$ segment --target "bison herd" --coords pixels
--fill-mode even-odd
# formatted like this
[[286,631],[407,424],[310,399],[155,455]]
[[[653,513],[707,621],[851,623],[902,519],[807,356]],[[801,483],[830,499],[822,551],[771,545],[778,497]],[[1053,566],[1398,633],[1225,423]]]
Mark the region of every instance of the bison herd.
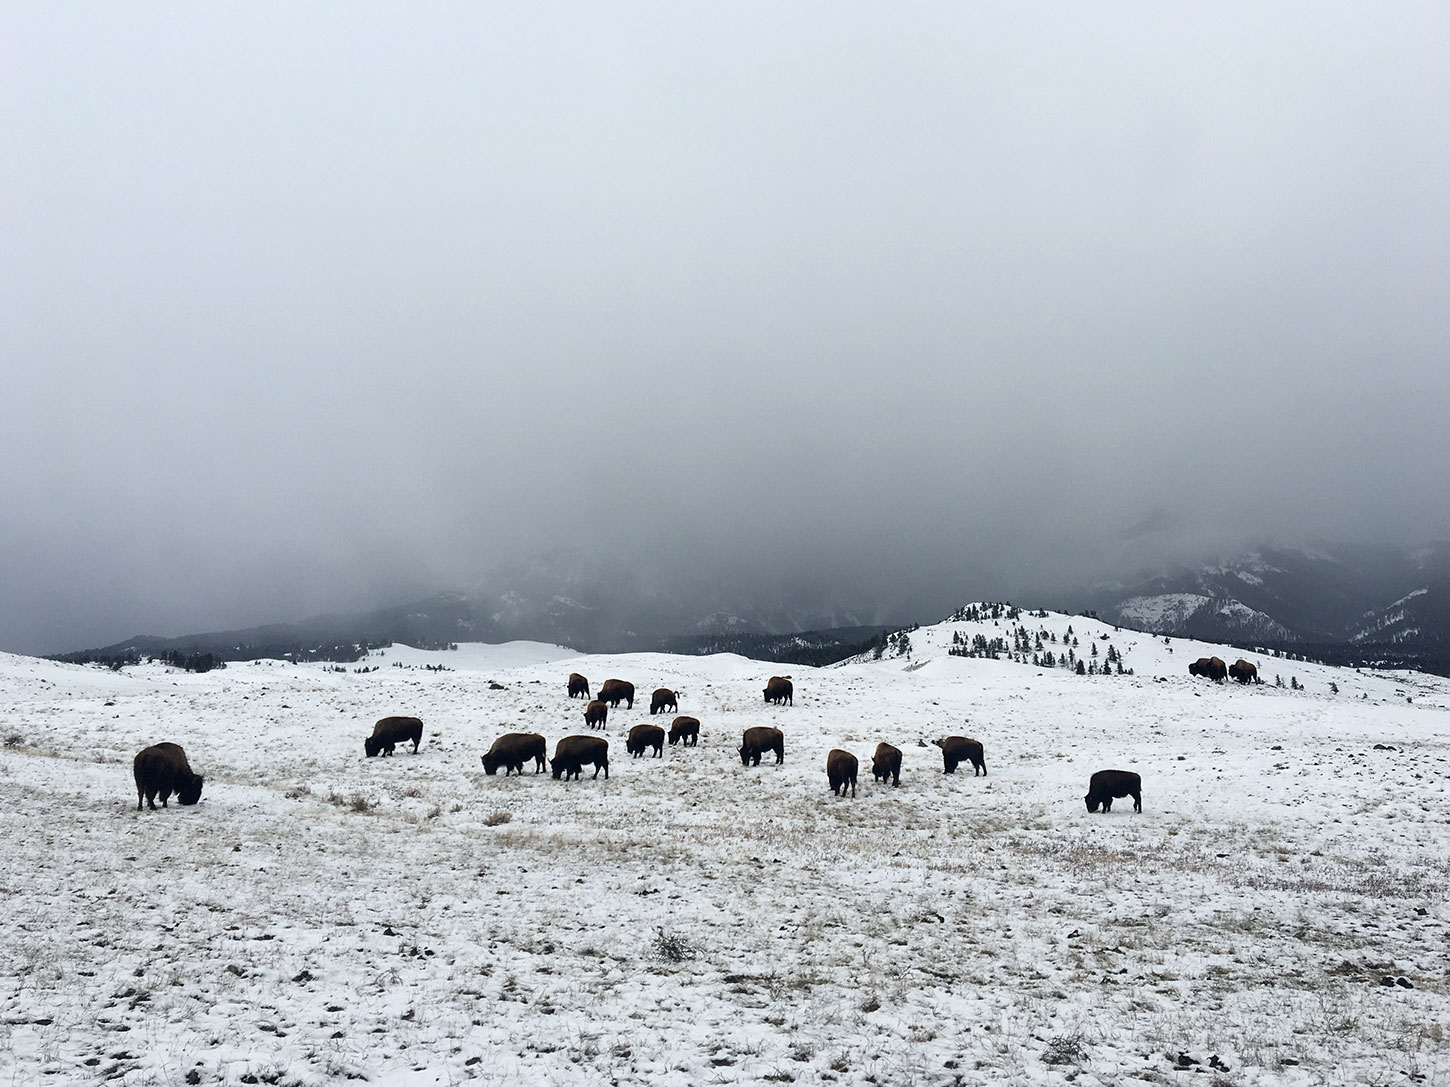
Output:
[[1258,674],[1256,665],[1240,657],[1233,665],[1226,665],[1222,659],[1216,656],[1200,658],[1189,665],[1189,675],[1207,678],[1217,683],[1221,683],[1227,678],[1232,678],[1243,685],[1258,682]]
[[[586,764],[594,767],[593,777],[609,777],[609,742],[599,735],[571,735],[557,741],[552,759],[547,758],[547,740],[538,733],[508,733],[497,738],[481,759],[487,776],[523,774],[524,765],[532,760],[536,775],[548,766],[555,780],[579,779]],[[154,810],[158,795],[164,808],[173,793],[184,806],[199,802],[203,778],[191,770],[181,746],[163,742],[146,748],[136,755],[133,767],[140,811],[144,803]],[[626,737],[626,751],[634,757],[662,758],[664,746],[698,747],[701,724],[694,716],[675,716],[669,731],[645,722],[632,727]],[[607,679],[592,700],[587,678],[572,672],[567,681],[568,696],[589,699],[584,714],[587,727],[604,729],[609,709],[623,702],[632,709],[635,685],[619,679]],[[1092,775],[1085,800],[1088,812],[1110,812],[1113,799],[1131,795],[1136,812],[1142,812],[1140,775],[1124,770],[1101,770]],[[396,745],[411,742],[416,754],[422,739],[422,721],[417,717],[391,716],[380,719],[364,742],[365,757],[393,756]],[[773,752],[777,766],[784,762],[784,734],[772,725],[745,728],[738,751],[743,767],[759,766],[763,755]],[[953,774],[961,763],[970,763],[976,777],[987,773],[982,742],[965,736],[946,736],[931,742],[941,750],[944,774]],[[827,754],[825,771],[832,794],[856,796],[859,762],[855,755],[838,747]],[[1191,663],[1190,674],[1221,682],[1228,675],[1246,684],[1256,678],[1255,666],[1241,659],[1230,668],[1216,656]],[[900,748],[882,741],[873,753],[871,771],[875,781],[899,787],[903,756]],[[771,677],[763,691],[766,703],[793,705],[792,677]],[[676,691],[659,687],[651,698],[650,715],[679,709]]]

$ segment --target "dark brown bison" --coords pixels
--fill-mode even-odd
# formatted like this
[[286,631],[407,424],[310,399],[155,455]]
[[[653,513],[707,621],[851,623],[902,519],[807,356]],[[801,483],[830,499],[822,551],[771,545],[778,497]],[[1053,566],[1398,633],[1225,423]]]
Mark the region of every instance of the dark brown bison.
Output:
[[626,745],[627,752],[637,758],[644,754],[647,748],[654,747],[655,757],[661,757],[665,739],[665,733],[662,727],[646,724],[640,724],[631,728],[627,736]]
[[855,798],[858,769],[858,761],[855,755],[841,749],[833,749],[827,754],[826,769],[829,783],[833,793],[840,796],[845,796],[845,789],[849,784],[851,791],[851,796]]
[[949,736],[931,742],[942,750],[945,774],[953,774],[960,762],[970,761],[974,768],[974,776],[986,775],[983,745],[977,740],[960,736]]
[[673,720],[668,736],[668,742],[672,747],[678,742],[682,742],[682,746],[698,746],[700,723],[698,719],[688,716],[678,716]]
[[155,800],[159,795],[162,807],[167,807],[168,798],[175,792],[180,805],[197,805],[202,791],[203,777],[192,772],[182,747],[174,743],[165,742],[144,748],[133,759],[133,773],[138,795],[138,811],[142,809],[143,798],[150,810],[155,810]]
[[569,675],[568,682],[568,694],[570,698],[581,697],[587,699],[591,697],[587,678],[576,672]]
[[650,712],[652,716],[658,713],[665,712],[667,706],[669,712],[676,712],[678,708],[676,695],[674,691],[664,688],[659,688],[654,691],[651,702]]
[[768,703],[793,705],[793,684],[789,676],[783,677],[776,676],[770,678],[764,691],[764,701]]
[[608,780],[608,741],[601,737],[578,735],[560,739],[556,745],[555,754],[550,764],[553,778],[567,780],[581,778],[583,764],[592,763],[595,767],[594,779],[598,777],[601,769]]
[[1240,657],[1233,665],[1228,666],[1228,675],[1242,684],[1249,684],[1256,680],[1258,675],[1256,665]]
[[421,739],[423,726],[421,720],[413,717],[389,716],[376,722],[372,735],[365,739],[365,752],[367,757],[373,757],[378,755],[389,756],[393,755],[395,745],[411,741],[416,755]]
[[777,757],[777,764],[783,763],[783,735],[780,729],[767,726],[758,726],[745,729],[742,745],[739,750],[743,766],[760,765],[762,754],[767,751],[774,751]]
[[589,703],[584,714],[587,727],[602,729],[606,727],[608,707],[604,701],[596,699]]
[[1227,668],[1224,661],[1220,658],[1215,656],[1200,658],[1189,665],[1190,676],[1203,676],[1215,682],[1223,682],[1227,675]]
[[1089,789],[1084,799],[1089,813],[1097,812],[1099,805],[1104,813],[1110,812],[1113,799],[1117,797],[1131,796],[1134,801],[1134,811],[1141,812],[1141,781],[1139,773],[1121,770],[1112,769],[1097,771],[1091,775]]
[[872,774],[875,779],[883,782],[890,777],[893,787],[899,787],[899,779],[902,760],[902,753],[900,749],[892,745],[883,742],[878,744],[873,756]]
[[625,701],[628,708],[632,709],[635,692],[634,685],[630,682],[617,679],[610,679],[605,681],[598,692],[598,699],[608,703],[611,708],[617,708],[620,701]]
[[536,763],[535,774],[545,769],[546,761],[546,741],[542,735],[531,733],[510,733],[497,738],[487,753],[482,756],[482,763],[486,774],[492,777],[500,766],[505,767],[505,776],[512,772],[522,775],[523,763],[532,758]]

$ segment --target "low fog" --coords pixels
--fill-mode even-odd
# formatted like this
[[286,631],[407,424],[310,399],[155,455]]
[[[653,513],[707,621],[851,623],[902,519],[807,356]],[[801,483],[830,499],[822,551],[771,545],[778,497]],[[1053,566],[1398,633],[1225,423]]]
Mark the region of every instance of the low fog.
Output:
[[0,649],[46,652],[364,607],[471,584],[499,563],[562,547],[680,576],[834,580],[931,621],[968,597],[1027,596],[1262,542],[1421,541],[1450,534],[1447,333],[1450,293],[1450,10],[1439,4],[1012,5],[648,4],[60,6],[35,2],[0,11],[0,351]]

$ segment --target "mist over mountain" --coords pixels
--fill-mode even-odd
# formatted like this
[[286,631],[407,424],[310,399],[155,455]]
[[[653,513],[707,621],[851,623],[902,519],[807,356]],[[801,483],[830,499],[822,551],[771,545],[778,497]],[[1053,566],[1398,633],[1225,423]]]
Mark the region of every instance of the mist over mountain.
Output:
[[[332,612],[298,622],[172,637],[138,636],[107,646],[63,655],[65,659],[114,660],[161,653],[210,654],[222,659],[280,656],[350,660],[367,648],[397,642],[433,649],[458,642],[542,641],[588,652],[655,650],[695,653],[727,651],[814,663],[843,657],[888,630],[937,621],[952,610],[955,590],[946,586],[925,603],[882,602],[852,586],[801,577],[751,583],[678,568],[641,570],[561,547],[528,561],[499,565],[464,591],[441,592],[396,606],[342,614]],[[1315,655],[1330,662],[1367,662],[1445,672],[1450,668],[1450,543],[1416,548],[1324,544],[1315,549],[1260,548],[1210,563],[1178,566],[1141,580],[1122,580],[1084,588],[1011,594],[1018,605],[1089,612],[1130,629]]]

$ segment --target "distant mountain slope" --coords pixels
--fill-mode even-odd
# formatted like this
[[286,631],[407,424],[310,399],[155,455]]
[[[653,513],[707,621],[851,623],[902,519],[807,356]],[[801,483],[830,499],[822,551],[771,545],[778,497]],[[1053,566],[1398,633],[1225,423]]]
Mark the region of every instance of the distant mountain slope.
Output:
[[1441,544],[1419,550],[1336,547],[1312,551],[1264,548],[1224,562],[1193,569],[1180,569],[1134,585],[1120,585],[1086,594],[1077,603],[1114,622],[1160,633],[1245,645],[1261,645],[1308,653],[1333,661],[1372,661],[1450,674],[1450,545]]
[[[711,578],[704,573],[644,574],[563,549],[528,562],[501,566],[471,588],[364,613],[323,615],[301,622],[167,638],[140,636],[107,647],[60,656],[65,660],[129,661],[140,655],[214,656],[225,661],[261,658],[357,660],[368,647],[399,643],[437,649],[458,642],[540,641],[589,653],[658,650],[687,653],[733,652],[754,658],[825,664],[879,644],[879,635],[910,620],[845,587],[807,580],[780,583],[760,578]],[[1067,595],[1067,612],[1091,612],[1116,626],[1243,647],[1265,646],[1337,663],[1377,663],[1450,675],[1450,543],[1422,549],[1324,547],[1314,551],[1265,548],[1212,565],[1179,569],[1141,580]]]

